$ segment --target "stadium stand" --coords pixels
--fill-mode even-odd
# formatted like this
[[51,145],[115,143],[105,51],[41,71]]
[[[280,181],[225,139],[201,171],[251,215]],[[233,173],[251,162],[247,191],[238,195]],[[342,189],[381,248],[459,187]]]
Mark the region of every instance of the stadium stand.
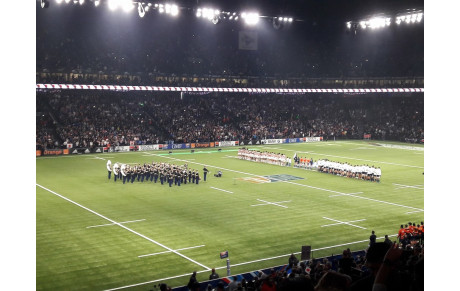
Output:
[[67,143],[72,143],[74,147],[91,147],[111,145],[127,145],[133,140],[137,145],[144,144],[201,142],[235,140],[258,140],[268,138],[288,138],[310,136],[323,136],[325,140],[342,139],[361,139],[364,133],[371,134],[374,139],[420,142],[424,138],[423,121],[423,96],[399,93],[393,97],[388,92],[385,97],[369,94],[345,95],[347,94],[312,95],[244,94],[230,93],[187,94],[183,99],[176,93],[115,92],[58,90],[37,93],[36,143],[38,148],[66,148]]

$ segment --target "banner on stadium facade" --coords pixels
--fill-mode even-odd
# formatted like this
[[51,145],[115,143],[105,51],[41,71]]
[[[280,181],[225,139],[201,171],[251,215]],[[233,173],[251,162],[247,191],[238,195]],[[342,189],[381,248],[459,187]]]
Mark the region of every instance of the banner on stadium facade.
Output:
[[284,140],[282,139],[265,139],[260,141],[262,142],[260,143],[265,144],[279,144],[284,142]]
[[154,145],[139,145],[138,148],[139,146],[139,151],[143,151],[158,150],[160,149],[160,145],[156,144]]
[[191,146],[190,142],[185,144],[163,144],[162,147],[163,150],[180,149],[189,149]]
[[365,139],[370,139],[371,138],[371,134],[364,134],[363,137]]
[[129,152],[130,150],[130,146],[115,146],[113,151],[116,152]]
[[215,147],[215,143],[213,142],[210,142],[206,143],[191,143],[190,146],[192,148],[204,148]]
[[305,142],[316,142],[321,141],[324,139],[321,137],[305,137],[304,140],[305,138]]
[[284,141],[286,143],[297,143],[302,142],[305,140],[302,138],[289,138]]
[[215,146],[218,147],[236,146],[238,146],[238,141],[221,141],[219,142],[215,142]]
[[73,144],[71,143],[67,143],[67,149],[69,149],[73,148]]
[[41,156],[41,150],[36,150],[36,156]]
[[93,152],[98,153],[102,153],[103,152],[103,148],[101,147],[97,147],[95,151]]
[[69,154],[69,150],[67,149],[58,149],[48,150],[48,149],[43,151],[43,155],[67,155]]

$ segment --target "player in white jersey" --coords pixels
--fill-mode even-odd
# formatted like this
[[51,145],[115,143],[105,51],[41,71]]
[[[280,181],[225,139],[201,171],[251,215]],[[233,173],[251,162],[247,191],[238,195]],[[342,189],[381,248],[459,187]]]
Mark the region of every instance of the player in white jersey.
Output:
[[111,160],[108,160],[107,163],[106,167],[107,167],[108,173],[108,177],[109,181],[111,179],[112,167]]

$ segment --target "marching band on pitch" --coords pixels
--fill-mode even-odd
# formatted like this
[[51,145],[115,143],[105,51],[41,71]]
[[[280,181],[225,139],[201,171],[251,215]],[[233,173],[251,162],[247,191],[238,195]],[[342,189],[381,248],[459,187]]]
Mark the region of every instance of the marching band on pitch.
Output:
[[124,164],[116,162],[113,166],[109,159],[107,163],[108,178],[110,181],[113,172],[113,181],[122,180],[123,184],[127,183],[142,182],[140,183],[147,182],[161,183],[161,185],[168,184],[171,188],[173,184],[179,186],[182,184],[198,184],[201,179],[197,169],[189,169],[187,164],[178,166],[178,165],[161,162],[153,162],[150,164]]

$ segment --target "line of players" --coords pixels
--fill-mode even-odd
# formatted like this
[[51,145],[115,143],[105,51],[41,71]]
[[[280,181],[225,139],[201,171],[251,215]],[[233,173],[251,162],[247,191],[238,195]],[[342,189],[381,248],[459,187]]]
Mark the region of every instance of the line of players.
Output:
[[351,165],[347,163],[333,162],[325,159],[317,161],[318,171],[322,172],[350,178],[360,179],[362,180],[380,182],[381,174],[381,168],[370,167],[367,165]]
[[271,152],[263,152],[254,150],[250,150],[243,148],[242,148],[238,150],[238,158],[241,159],[246,160],[271,164],[283,166],[290,166],[291,164],[291,159],[287,157],[283,154]]
[[156,182],[160,181],[161,185],[168,183],[171,188],[173,184],[181,187],[181,184],[185,184],[190,183],[198,185],[201,179],[197,169],[189,169],[187,164],[179,166],[174,164],[154,162],[151,164],[144,163],[143,165],[138,164],[134,165],[115,163],[112,168],[112,164],[109,159],[107,163],[108,179],[110,180],[113,171],[114,182],[118,180],[122,180],[123,184],[128,183],[134,183],[134,181],[141,182]]
[[421,223],[416,225],[415,223],[408,222],[408,224],[402,225],[400,227],[398,234],[399,243],[400,243],[404,246],[411,243],[411,242],[415,242],[419,241],[423,244],[424,236],[424,223],[422,220]]

